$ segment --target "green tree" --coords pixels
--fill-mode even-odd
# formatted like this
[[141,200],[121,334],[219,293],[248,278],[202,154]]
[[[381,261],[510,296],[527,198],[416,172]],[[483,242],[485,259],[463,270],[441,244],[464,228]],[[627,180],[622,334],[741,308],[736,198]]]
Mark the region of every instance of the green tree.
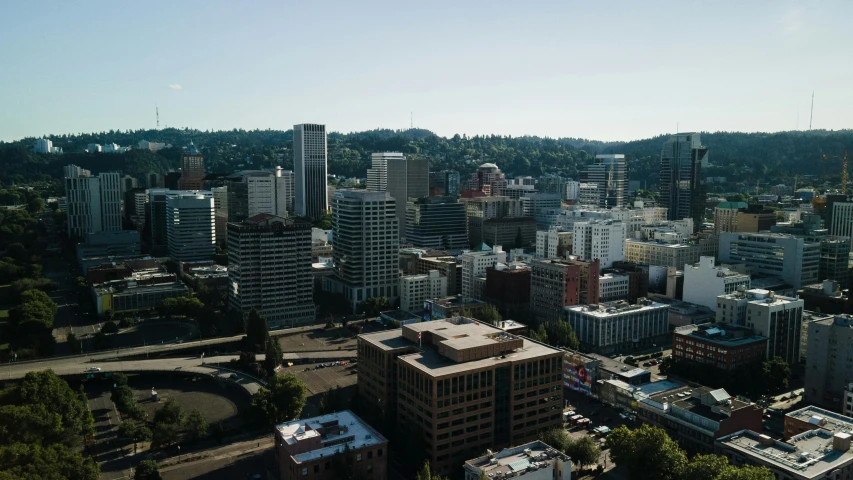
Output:
[[118,328],[117,324],[111,321],[106,321],[103,325],[101,329],[101,332],[107,334],[114,334],[118,332]]
[[178,425],[170,423],[160,422],[162,423],[155,423],[152,432],[152,448],[166,448],[176,442],[178,437]]
[[292,373],[272,375],[265,387],[261,387],[257,393],[252,396],[250,407],[257,421],[262,425],[271,426],[297,418],[306,404],[306,388],[304,382]]
[[541,431],[539,436],[540,440],[552,447],[562,452],[565,452],[572,440],[568,433],[563,428],[555,427]]
[[671,370],[673,365],[673,361],[672,357],[665,357],[659,366],[659,371],[661,375],[667,376]]
[[63,437],[57,441],[70,446],[78,444],[79,436],[84,433],[90,413],[87,406],[74,391],[70,388],[66,382],[54,374],[52,370],[27,373],[19,389],[20,405],[39,405],[60,416],[62,428],[64,429]]
[[319,403],[319,411],[321,415],[332,413],[346,409],[346,399],[339,385],[334,388],[324,392]]
[[368,317],[377,317],[381,311],[390,309],[387,297],[370,297],[358,305],[357,311],[364,314]]
[[763,377],[766,383],[766,393],[774,393],[786,390],[788,386],[791,375],[791,370],[789,365],[782,358],[777,356],[770,360],[763,363]]
[[172,398],[168,398],[162,407],[155,412],[154,419],[154,423],[157,424],[164,423],[174,425],[181,425],[185,417],[185,414],[180,404]]
[[591,437],[584,436],[571,442],[564,451],[582,470],[584,466],[598,464],[601,452],[599,446]]
[[776,478],[772,471],[766,467],[760,466],[751,466],[747,465],[739,468],[731,467],[720,475],[717,480],[775,480]]
[[632,477],[641,480],[675,480],[679,478],[687,463],[686,455],[666,433],[663,429],[643,425],[633,432],[623,425],[613,430],[607,438],[607,444],[610,449],[610,455],[614,463],[626,466],[632,473]]
[[545,327],[544,323],[540,323],[538,329],[530,331],[530,335],[531,339],[546,344],[550,344],[549,339],[548,333]]
[[190,412],[185,421],[185,426],[189,434],[190,438],[201,438],[207,434],[208,426],[207,420],[199,410],[195,409]]
[[119,425],[118,432],[119,437],[129,440],[134,443],[146,441],[151,441],[153,435],[151,430],[143,423],[132,420],[126,420]]
[[700,455],[695,456],[687,465],[681,475],[682,480],[703,479],[713,480],[719,478],[720,475],[730,468],[727,457],[715,455]]
[[415,480],[447,480],[447,477],[442,477],[438,475],[431,472],[431,469],[428,461],[425,461],[422,467],[418,471],[416,475]]
[[63,444],[41,445],[37,443],[16,443],[0,447],[0,479],[7,480],[29,479],[36,480],[40,479],[63,480],[97,480],[100,475],[99,467],[92,457],[85,458],[75,449],[70,448]]
[[266,342],[265,355],[265,359],[264,361],[268,374],[273,375],[276,369],[281,363],[283,359],[283,352],[278,339],[273,337],[269,337]]
[[259,312],[253,307],[248,316],[247,327],[246,331],[248,344],[253,350],[258,350],[267,344],[267,340],[269,336],[267,321],[265,317],[261,316]]
[[490,304],[486,304],[481,310],[477,318],[482,321],[493,325],[497,325],[502,319],[502,317],[497,309],[494,305]]
[[579,346],[579,341],[572,327],[567,321],[561,320],[556,320],[556,343],[557,345],[566,347],[573,350],[577,350]]
[[143,460],[138,465],[134,473],[134,480],[162,480],[156,462],[152,460]]

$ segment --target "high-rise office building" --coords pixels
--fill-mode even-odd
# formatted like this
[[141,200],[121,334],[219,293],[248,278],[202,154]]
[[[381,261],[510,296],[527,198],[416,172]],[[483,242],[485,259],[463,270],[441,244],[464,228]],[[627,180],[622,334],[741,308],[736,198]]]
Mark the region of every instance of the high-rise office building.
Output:
[[64,181],[66,196],[67,221],[68,233],[71,237],[82,237],[91,232],[118,231],[122,229],[122,200],[121,185],[119,174],[114,172],[102,173],[96,177],[92,176],[90,171],[73,165],[69,165],[64,168]]
[[392,304],[399,295],[399,235],[394,199],[386,192],[374,192],[359,190],[338,190],[332,198],[332,231],[333,255],[335,266],[334,274],[328,281],[329,290],[344,295],[354,310],[360,302],[372,297],[387,297]]
[[182,190],[201,190],[203,186],[205,173],[203,156],[191,141],[189,146],[185,148],[181,160],[181,174],[178,187]]
[[536,438],[541,430],[562,425],[563,377],[563,351],[508,333],[499,328],[464,317],[413,323],[397,329],[362,335],[358,337],[358,393],[363,404],[377,413],[380,418],[392,418],[399,427],[400,438],[416,434],[423,435],[424,451],[434,472],[444,476],[458,471],[462,462],[485,451],[523,443]]
[[[286,217],[288,212],[292,212],[293,198],[293,179],[292,172],[282,170],[280,166],[276,168],[275,172],[261,170],[239,171],[227,176],[227,194],[228,222],[239,222],[263,213],[282,217]],[[291,210],[287,209],[290,204]]]
[[[388,192],[396,203],[396,212],[398,223],[401,227],[406,224],[406,212],[408,198],[417,199],[429,196],[429,167],[428,160],[424,158],[418,159],[407,158],[402,153],[394,152],[386,152],[384,153],[373,153],[371,157],[373,167],[367,170],[367,190],[377,192]],[[400,236],[405,238],[405,228],[400,228]]]
[[461,294],[465,297],[474,297],[474,281],[480,277],[485,277],[486,269],[494,266],[499,263],[506,263],[507,259],[507,255],[499,244],[491,248],[491,250],[470,252],[462,254],[458,258],[462,266],[462,279]]
[[266,318],[270,327],[307,325],[313,323],[315,315],[313,298],[312,255],[312,230],[309,222],[262,213],[238,223],[228,222],[228,246],[229,306],[247,315],[253,307]]
[[492,163],[484,163],[478,167],[478,171],[472,174],[468,183],[468,189],[483,192],[487,196],[502,196],[508,183],[504,175],[496,164]]
[[671,137],[664,143],[661,154],[660,187],[660,201],[662,206],[668,208],[668,220],[678,220],[684,218],[692,218],[696,227],[700,226],[704,220],[704,181],[701,176],[701,164],[708,154],[708,149],[701,144],[700,135],[696,133],[680,133]]
[[148,197],[148,190],[144,188],[134,188],[124,192],[124,218],[135,226],[139,232],[144,231],[145,225]]
[[295,189],[294,208],[295,214],[315,220],[320,218],[329,208],[329,203],[327,187],[327,138],[325,125],[315,124],[302,124],[293,126],[294,173]]
[[447,250],[463,249],[468,247],[468,241],[466,227],[465,205],[459,202],[455,197],[429,197],[417,199],[410,199],[407,203],[407,212],[405,225],[406,233],[405,237],[407,242],[417,247]]
[[628,193],[628,170],[625,155],[621,154],[601,154],[596,156],[593,164],[588,166],[588,182],[598,185],[600,207],[623,207],[629,202]]
[[560,196],[561,200],[568,200],[568,183],[572,180],[555,174],[543,174],[539,180],[539,192],[547,194],[556,194]]
[[191,261],[210,260],[216,252],[215,247],[215,219],[214,198],[211,191],[171,191],[165,193],[165,205],[166,235],[169,252],[169,256],[176,261]]

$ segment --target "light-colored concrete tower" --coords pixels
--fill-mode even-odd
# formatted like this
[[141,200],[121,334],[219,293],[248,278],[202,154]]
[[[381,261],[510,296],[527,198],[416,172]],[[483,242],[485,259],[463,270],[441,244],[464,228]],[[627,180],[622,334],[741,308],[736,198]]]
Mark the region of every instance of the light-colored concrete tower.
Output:
[[328,280],[327,290],[343,294],[354,310],[360,302],[372,297],[386,297],[392,304],[399,295],[399,225],[397,221],[394,199],[386,192],[374,192],[359,190],[338,190],[332,198],[333,252],[335,267],[334,276]]
[[319,219],[329,208],[329,204],[327,192],[327,141],[325,125],[315,124],[300,124],[294,125],[293,133],[294,168],[295,178],[295,191],[294,206],[296,214],[313,219]]
[[68,231],[70,237],[76,236],[81,237],[88,233],[107,231],[121,231],[122,204],[121,183],[118,173],[113,172],[100,174],[96,177],[92,176],[90,171],[73,165],[64,166],[64,181],[66,194]]
[[[367,172],[367,189],[376,192],[388,192],[396,202],[396,213],[399,225],[403,227],[406,223],[406,206],[409,198],[419,199],[429,196],[429,164],[427,159],[416,159],[406,158],[402,153],[394,152],[372,153],[372,167]],[[400,236],[405,238],[405,228],[400,228]]]
[[191,261],[210,260],[215,253],[215,208],[213,192],[208,191],[167,191],[166,196],[166,233],[170,257],[177,261]]

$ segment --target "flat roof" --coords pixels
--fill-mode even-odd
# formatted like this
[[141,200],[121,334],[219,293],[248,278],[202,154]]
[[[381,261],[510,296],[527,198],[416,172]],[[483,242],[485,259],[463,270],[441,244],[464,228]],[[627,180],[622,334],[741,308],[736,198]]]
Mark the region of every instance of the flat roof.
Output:
[[709,324],[687,325],[676,328],[673,333],[686,336],[706,342],[731,347],[741,346],[747,344],[761,342],[767,340],[767,338],[753,333],[752,329],[732,324],[718,323],[714,324]]
[[[298,463],[315,460],[322,457],[329,457],[341,452],[346,444],[352,449],[358,449],[388,442],[383,436],[348,410],[342,411],[307,419],[302,419],[276,425],[276,429],[287,444],[293,445],[307,439],[320,437],[323,447],[291,456]],[[324,446],[331,443],[331,446]]]
[[484,471],[488,478],[524,478],[529,472],[531,477],[540,478],[551,478],[557,458],[565,462],[570,461],[569,457],[539,440],[531,442],[502,450],[491,455],[484,455],[465,462],[467,469],[474,468]]
[[853,432],[853,418],[849,417],[814,406],[807,406],[798,410],[787,413],[786,416],[806,422],[808,422],[817,416],[825,421],[819,427],[834,432],[845,432],[849,433]]
[[793,437],[787,442],[778,441],[750,430],[743,430],[716,440],[718,444],[737,451],[752,459],[750,463],[765,464],[773,468],[786,471],[805,479],[824,478],[827,472],[853,462],[853,454],[850,450],[842,451],[833,449],[833,433],[820,430],[808,431]]
[[359,339],[367,342],[382,350],[388,351],[406,348],[416,348],[416,345],[402,337],[401,329],[392,329],[394,330],[389,330],[359,335]]
[[565,310],[577,312],[596,317],[610,317],[627,314],[633,314],[652,310],[669,309],[669,305],[652,301],[649,301],[647,305],[639,303],[632,305],[627,302],[621,300],[612,302],[605,302],[598,304],[565,306]]

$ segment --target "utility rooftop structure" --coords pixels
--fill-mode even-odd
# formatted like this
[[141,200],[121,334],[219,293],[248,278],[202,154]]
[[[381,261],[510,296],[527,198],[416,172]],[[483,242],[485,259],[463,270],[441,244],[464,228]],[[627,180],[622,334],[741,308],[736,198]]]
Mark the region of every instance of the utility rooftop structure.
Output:
[[850,450],[851,436],[853,432],[853,419],[815,407],[807,407],[785,415],[785,435],[787,441],[776,440],[751,430],[743,430],[718,439],[716,444],[718,449],[733,461],[734,465],[748,464],[768,467],[779,479],[810,480],[848,477],[853,464],[853,454]]
[[571,476],[572,462],[568,456],[539,440],[506,449],[493,453],[489,450],[487,454],[465,462],[465,480],[479,480],[481,472],[485,473],[487,478],[495,480],[513,478],[536,480],[536,479],[570,480]]

